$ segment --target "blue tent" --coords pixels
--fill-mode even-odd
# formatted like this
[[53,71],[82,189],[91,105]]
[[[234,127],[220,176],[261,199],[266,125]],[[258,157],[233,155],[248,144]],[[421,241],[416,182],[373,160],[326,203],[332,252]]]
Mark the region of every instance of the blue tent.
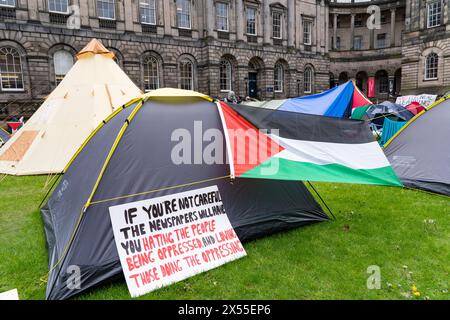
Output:
[[343,117],[350,114],[352,106],[354,89],[354,85],[352,81],[348,81],[348,82],[321,93],[312,95],[288,99],[280,106],[279,110],[327,116],[336,117]]

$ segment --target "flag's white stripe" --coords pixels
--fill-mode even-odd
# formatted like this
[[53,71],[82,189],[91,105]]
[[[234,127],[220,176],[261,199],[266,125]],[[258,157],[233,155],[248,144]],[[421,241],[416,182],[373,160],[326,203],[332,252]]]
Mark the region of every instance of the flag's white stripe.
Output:
[[388,166],[390,165],[388,161],[377,142],[373,142],[358,144],[348,144],[297,140],[284,138],[273,135],[270,137],[286,149],[276,155],[276,157],[284,158],[288,160],[303,162],[307,162],[321,165],[328,164],[339,164],[354,169],[373,169]]

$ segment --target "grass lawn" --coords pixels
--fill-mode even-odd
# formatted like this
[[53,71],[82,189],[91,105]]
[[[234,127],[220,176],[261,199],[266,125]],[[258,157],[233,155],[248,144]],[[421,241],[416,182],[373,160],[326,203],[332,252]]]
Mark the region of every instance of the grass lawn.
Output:
[[[145,295],[140,299],[425,299],[450,299],[450,198],[397,188],[355,185],[316,183],[316,187],[333,211],[337,220],[281,233],[245,244],[248,256],[213,270]],[[17,288],[21,299],[45,299],[45,284],[39,280],[47,273],[47,253],[42,222],[37,208],[45,192],[44,187],[47,177],[8,177],[0,183],[0,292]],[[117,281],[94,289],[76,298],[80,299],[130,299],[125,281]],[[381,290],[368,290],[366,284],[368,276],[367,268],[372,265],[379,266],[381,271]],[[419,290],[421,297],[411,297],[410,290],[413,283]]]

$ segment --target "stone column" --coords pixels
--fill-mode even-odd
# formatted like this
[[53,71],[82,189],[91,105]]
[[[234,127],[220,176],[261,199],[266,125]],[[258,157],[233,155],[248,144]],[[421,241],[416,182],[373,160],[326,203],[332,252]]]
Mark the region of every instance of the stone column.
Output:
[[334,17],[333,24],[333,50],[336,50],[337,48],[337,22],[338,14],[334,13],[333,19]]
[[392,10],[391,8],[391,13],[390,38],[390,43],[391,47],[394,47],[395,45],[395,30],[396,10],[394,7]]
[[263,3],[263,43],[266,44],[271,44],[271,28],[272,24],[271,17],[269,2],[269,0],[264,0]]
[[37,0],[28,0],[28,11],[29,19],[33,21],[39,21],[39,11],[38,4]]
[[163,10],[164,14],[163,18],[164,30],[164,34],[171,36],[172,34],[172,14],[171,9],[170,0],[163,0]]
[[327,6],[325,6],[325,42],[325,52],[327,53],[329,50],[329,7]]
[[245,15],[243,3],[243,0],[236,0],[236,38],[239,42],[244,40],[244,23]]
[[209,37],[213,37],[214,30],[215,14],[214,5],[213,0],[206,0],[206,15],[205,20],[206,18],[206,24],[207,36]]
[[296,13],[296,7],[295,0],[288,0],[287,13],[287,25],[288,47],[294,47],[295,45],[295,37],[296,23],[295,19]]
[[124,0],[124,14],[125,26],[125,30],[129,31],[133,31],[133,5],[132,0]]
[[355,14],[352,13],[351,16],[351,27],[350,38],[351,36],[350,44],[350,48],[353,49],[354,49],[354,30],[355,18]]

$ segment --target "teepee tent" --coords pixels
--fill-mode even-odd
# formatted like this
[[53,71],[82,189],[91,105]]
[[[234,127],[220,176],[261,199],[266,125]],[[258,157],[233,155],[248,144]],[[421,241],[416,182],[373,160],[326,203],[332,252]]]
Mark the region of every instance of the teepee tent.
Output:
[[97,40],[93,39],[88,45],[77,54],[77,61],[62,81],[47,98],[41,106],[19,131],[0,149],[0,173],[15,175],[23,175],[60,173],[83,142],[87,138],[103,119],[134,97],[138,96],[141,92],[113,60],[114,54],[108,50]]
[[385,148],[385,153],[397,174],[405,185],[411,187],[425,190],[450,196],[450,99],[447,97],[438,101],[427,110],[420,113],[411,120],[386,143]]
[[[213,103],[209,97],[192,91],[172,89],[160,89],[145,95],[137,101],[132,101],[105,120],[85,143],[71,162],[42,211],[49,253],[49,264],[50,270],[47,286],[47,299],[65,299],[122,273],[122,269],[115,243],[109,215],[109,207],[209,187],[217,186],[227,215],[240,240],[246,241],[268,234],[304,225],[327,220],[327,216],[305,186],[300,181],[286,181],[270,179],[260,179],[232,178],[228,145],[222,142],[213,152],[219,157],[213,162],[207,162],[206,158],[198,160],[196,156],[208,151],[208,141],[199,141],[199,130],[206,134],[215,132],[214,141],[226,141],[226,131],[221,120],[228,116],[223,114],[219,105]],[[182,154],[193,155],[181,164],[174,160],[174,133],[192,138],[193,150]],[[82,275],[80,289],[69,289],[66,283],[66,269],[73,264],[79,266]],[[249,124],[241,121],[241,129],[250,129]],[[160,222],[165,223],[171,217],[161,217]],[[257,147],[252,139],[251,148]]]

